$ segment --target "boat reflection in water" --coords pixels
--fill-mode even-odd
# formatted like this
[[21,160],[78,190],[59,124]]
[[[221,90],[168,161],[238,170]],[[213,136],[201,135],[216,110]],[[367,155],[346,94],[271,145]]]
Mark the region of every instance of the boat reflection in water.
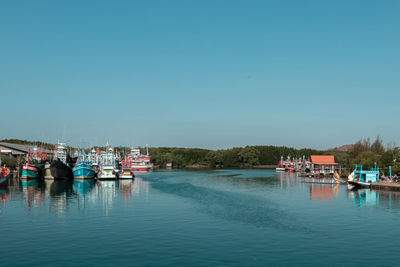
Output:
[[289,187],[293,186],[298,183],[297,178],[298,178],[298,174],[294,172],[283,172],[278,171],[276,174],[278,181],[283,189],[285,187]]
[[21,192],[24,200],[27,204],[29,210],[33,207],[39,207],[48,206],[50,212],[55,214],[58,217],[63,217],[66,213],[68,209],[74,209],[83,210],[88,207],[102,206],[108,216],[115,205],[117,200],[126,202],[126,207],[136,197],[142,197],[147,198],[149,193],[149,182],[144,181],[140,178],[136,178],[131,180],[116,180],[104,181],[84,180],[47,180],[41,181],[37,179],[31,180],[20,180],[10,187],[0,188],[0,204],[7,202],[12,196]]
[[72,182],[71,180],[53,180],[46,185],[46,188],[48,188],[48,194],[47,194],[50,198],[50,210],[53,210],[55,215],[58,217],[60,217],[64,216],[68,207],[71,198],[73,197]]
[[96,183],[96,191],[97,199],[101,200],[101,201],[106,212],[106,216],[109,216],[113,206],[114,199],[116,198],[118,185],[119,182],[115,180],[101,180]]
[[9,197],[9,191],[8,187],[0,187],[0,204],[5,203],[8,201]]
[[396,210],[400,211],[400,192],[381,191],[377,191],[369,189],[360,189],[356,190],[351,190],[348,195],[350,199],[354,199],[355,206],[359,208],[368,207],[375,207],[385,209]]
[[21,184],[20,184],[22,192],[23,197],[26,201],[28,205],[29,208],[34,207],[42,206],[44,202],[44,196],[43,191],[39,186],[39,180],[35,179],[33,180],[20,180]]
[[134,183],[133,180],[129,179],[127,180],[123,179],[125,180],[120,180],[119,185],[120,192],[121,192],[123,197],[125,200],[127,205],[132,198],[133,192],[133,187]]
[[376,191],[368,189],[357,189],[353,190],[349,190],[349,197],[353,199],[354,199],[355,206],[361,208],[371,206],[377,206],[379,203],[379,193]]
[[74,190],[78,195],[83,196],[89,194],[93,188],[95,184],[95,181],[93,180],[74,180],[73,185]]

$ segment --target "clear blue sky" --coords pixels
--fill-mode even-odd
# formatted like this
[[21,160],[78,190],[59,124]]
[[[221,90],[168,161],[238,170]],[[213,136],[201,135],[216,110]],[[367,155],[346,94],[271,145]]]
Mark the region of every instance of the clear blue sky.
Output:
[[232,0],[172,1],[24,1],[0,1],[0,83],[1,115],[0,138],[17,138],[55,142],[64,135],[72,145],[82,140],[99,145],[109,140],[112,144],[219,148],[248,145],[283,145],[299,147],[328,148],[357,141],[362,137],[382,136],[385,142],[399,141],[400,126],[398,122],[400,110],[400,1],[294,1],[236,1]]

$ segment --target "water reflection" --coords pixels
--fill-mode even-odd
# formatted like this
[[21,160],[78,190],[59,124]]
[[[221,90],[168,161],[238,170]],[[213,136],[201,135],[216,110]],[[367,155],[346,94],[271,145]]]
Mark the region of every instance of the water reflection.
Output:
[[80,210],[91,207],[99,206],[103,208],[107,216],[110,214],[116,202],[119,198],[125,200],[126,206],[136,198],[140,196],[147,198],[149,193],[149,182],[138,178],[132,180],[110,181],[99,181],[91,180],[87,181],[69,180],[47,180],[43,181],[37,180],[21,180],[15,177],[6,187],[0,187],[0,209],[3,204],[13,199],[21,201],[27,205],[29,212],[32,208],[48,206],[50,212],[59,217],[63,217],[69,209],[74,208]]
[[74,180],[73,185],[74,192],[79,195],[82,196],[89,194],[92,189],[93,189],[95,185],[95,181],[93,180],[82,181],[80,180]]
[[8,201],[9,197],[9,191],[8,187],[0,187],[0,204],[5,203]]
[[359,189],[357,190],[349,190],[348,194],[349,198],[353,199],[356,207],[360,208],[369,207],[374,207],[396,211],[400,211],[400,192],[381,191],[377,191],[368,189]]
[[281,187],[287,187],[292,186],[298,183],[297,178],[298,178],[298,174],[297,173],[287,172],[277,172],[276,174],[279,184],[280,182]]
[[322,202],[325,201],[331,201],[338,196],[340,188],[339,184],[334,185],[318,184],[311,184],[310,187],[310,199],[313,200],[317,200]]
[[27,181],[25,180],[21,180],[20,182],[20,186],[22,191],[22,195],[23,197],[26,201],[28,205],[28,208],[35,207],[37,207],[43,205],[44,197],[39,187],[39,181],[37,180],[31,180]]
[[132,198],[133,194],[133,181],[131,180],[121,180],[120,183],[120,187],[119,187],[123,197],[127,203],[127,205]]
[[368,189],[360,189],[356,190],[349,190],[349,197],[353,199],[354,199],[355,206],[361,208],[371,206],[377,206],[379,203],[379,192],[377,191],[372,190]]
[[118,181],[112,180],[114,181],[98,181],[96,185],[98,186],[96,188],[97,198],[100,199],[106,212],[106,216],[109,216],[112,209],[114,200],[116,196],[118,184]]

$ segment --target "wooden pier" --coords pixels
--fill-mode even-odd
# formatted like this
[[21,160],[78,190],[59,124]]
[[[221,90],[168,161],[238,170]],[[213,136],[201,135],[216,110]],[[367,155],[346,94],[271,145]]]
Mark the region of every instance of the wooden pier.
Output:
[[400,191],[400,184],[398,183],[375,183],[371,184],[370,188],[376,190],[396,191]]

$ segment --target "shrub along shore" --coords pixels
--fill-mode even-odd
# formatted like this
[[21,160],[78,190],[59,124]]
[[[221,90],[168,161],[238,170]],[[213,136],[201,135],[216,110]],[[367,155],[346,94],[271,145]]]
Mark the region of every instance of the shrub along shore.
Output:
[[[302,149],[298,149],[282,146],[255,146],[237,147],[228,149],[216,150],[193,148],[161,147],[150,147],[149,151],[151,159],[155,166],[162,168],[166,167],[170,163],[173,168],[199,167],[218,168],[254,168],[271,167],[275,166],[282,156],[286,158],[287,156],[299,158],[304,156],[308,159],[310,155],[334,155],[336,162],[348,170],[352,170],[355,164],[363,164],[366,168],[370,168],[376,163],[386,175],[390,165],[394,174],[400,172],[400,149],[394,145],[390,145],[384,146],[381,138],[377,137],[375,141],[371,142],[369,138],[360,140],[346,151],[334,149],[328,150],[318,150],[306,148]],[[37,142],[14,139],[0,140],[9,143],[37,145],[47,149],[54,149],[54,145],[42,142]],[[2,156],[2,161],[12,168],[16,168],[17,160],[6,156]],[[130,151],[130,147],[116,147],[122,154]],[[143,154],[146,148],[141,148]]]

